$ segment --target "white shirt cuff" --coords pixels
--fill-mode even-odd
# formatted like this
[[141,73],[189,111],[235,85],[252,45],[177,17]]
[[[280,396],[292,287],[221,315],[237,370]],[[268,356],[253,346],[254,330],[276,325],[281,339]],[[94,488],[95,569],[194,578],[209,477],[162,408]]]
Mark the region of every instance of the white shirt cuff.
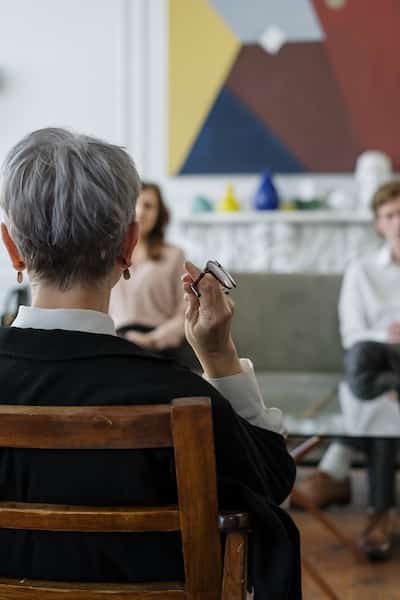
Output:
[[283,415],[280,409],[265,406],[255,375],[252,361],[248,359],[240,359],[240,363],[242,368],[242,373],[230,376],[212,379],[202,376],[229,401],[235,412],[245,419],[251,424],[266,429],[281,433],[283,432]]

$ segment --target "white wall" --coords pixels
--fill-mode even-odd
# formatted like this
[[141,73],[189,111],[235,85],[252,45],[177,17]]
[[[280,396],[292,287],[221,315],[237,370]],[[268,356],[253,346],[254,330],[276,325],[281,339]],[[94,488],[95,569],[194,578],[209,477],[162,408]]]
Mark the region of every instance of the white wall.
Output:
[[[129,59],[130,47],[127,36],[129,29],[129,0],[4,0],[0,0],[0,81],[0,162],[4,158],[6,151],[25,134],[34,129],[52,125],[65,126],[97,135],[120,144],[126,144],[129,140],[129,112],[130,89],[128,85],[130,63]],[[0,254],[0,308],[2,303],[5,290],[11,285],[15,285],[15,273],[9,266],[2,248]]]
[[125,2],[121,0],[26,0],[0,0],[0,68],[3,83],[0,95],[0,155],[22,135],[33,128],[56,124],[85,130],[120,143],[125,142],[124,101],[125,86],[123,29]]
[[[175,216],[189,211],[192,197],[199,192],[216,199],[222,194],[228,177],[168,177],[166,172],[167,156],[167,0],[0,0],[0,162],[11,145],[32,129],[53,125],[71,127],[127,146],[136,161],[142,176],[160,181]],[[239,199],[245,206],[256,186],[257,176],[228,178],[235,184]],[[15,275],[5,260],[4,252],[0,249],[0,308],[5,290],[15,282]],[[317,176],[316,180],[320,192],[336,186],[352,187],[350,177]],[[283,194],[295,194],[300,176],[277,177],[278,185]]]

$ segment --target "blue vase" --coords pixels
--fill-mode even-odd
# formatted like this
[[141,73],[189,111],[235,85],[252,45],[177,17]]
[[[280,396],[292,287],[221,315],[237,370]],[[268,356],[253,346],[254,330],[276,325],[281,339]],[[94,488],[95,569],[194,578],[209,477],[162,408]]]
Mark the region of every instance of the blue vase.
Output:
[[275,210],[279,208],[279,197],[276,189],[273,183],[272,178],[271,172],[269,170],[265,170],[261,176],[261,180],[253,201],[254,208],[257,210]]

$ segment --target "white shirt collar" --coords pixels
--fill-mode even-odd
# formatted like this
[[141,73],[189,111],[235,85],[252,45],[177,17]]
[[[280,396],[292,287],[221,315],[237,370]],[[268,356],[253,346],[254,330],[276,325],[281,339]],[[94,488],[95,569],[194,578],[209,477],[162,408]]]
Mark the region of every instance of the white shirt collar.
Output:
[[82,309],[46,309],[34,307],[20,306],[18,312],[17,316],[12,325],[14,327],[40,329],[50,330],[55,329],[101,334],[116,335],[114,323],[110,316],[98,311]]
[[376,259],[378,265],[384,267],[388,266],[393,262],[392,258],[391,251],[389,244],[385,244],[378,250]]

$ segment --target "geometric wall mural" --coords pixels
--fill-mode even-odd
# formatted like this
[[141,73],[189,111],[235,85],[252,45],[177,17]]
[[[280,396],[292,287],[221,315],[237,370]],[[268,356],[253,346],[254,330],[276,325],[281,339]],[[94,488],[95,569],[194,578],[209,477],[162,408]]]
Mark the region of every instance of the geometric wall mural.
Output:
[[248,0],[169,0],[169,172],[174,175],[255,173],[268,166],[273,172],[288,173],[315,172],[328,173],[353,171],[356,157],[365,149],[380,149],[392,157],[395,169],[400,169],[400,62],[398,58],[397,40],[400,27],[400,0]]

